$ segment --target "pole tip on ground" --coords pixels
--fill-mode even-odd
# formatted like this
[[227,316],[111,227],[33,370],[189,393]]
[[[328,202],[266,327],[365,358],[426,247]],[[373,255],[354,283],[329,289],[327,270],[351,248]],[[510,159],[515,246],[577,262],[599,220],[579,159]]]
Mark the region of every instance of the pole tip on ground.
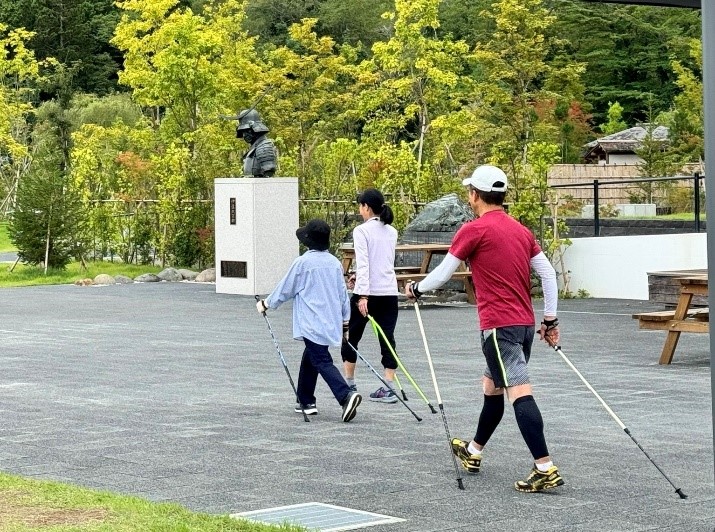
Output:
[[684,494],[680,488],[678,488],[674,491],[680,496],[681,499],[686,499],[689,497],[685,494]]
[[430,409],[432,414],[436,414],[437,412],[434,407],[434,406],[430,404],[428,405]]
[[465,490],[462,479],[460,478],[457,479],[459,489],[461,490]]

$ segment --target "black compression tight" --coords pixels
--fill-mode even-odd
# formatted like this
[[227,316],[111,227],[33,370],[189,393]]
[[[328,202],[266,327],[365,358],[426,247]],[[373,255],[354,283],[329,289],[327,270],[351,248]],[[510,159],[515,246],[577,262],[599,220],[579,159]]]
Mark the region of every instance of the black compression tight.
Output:
[[537,404],[532,395],[526,395],[516,399],[513,404],[516,420],[522,435],[534,459],[538,459],[543,458],[549,455],[544,435],[544,428],[543,419]]
[[479,445],[484,446],[488,441],[494,432],[503,417],[504,411],[504,398],[501,393],[500,395],[484,395],[484,402],[474,440]]

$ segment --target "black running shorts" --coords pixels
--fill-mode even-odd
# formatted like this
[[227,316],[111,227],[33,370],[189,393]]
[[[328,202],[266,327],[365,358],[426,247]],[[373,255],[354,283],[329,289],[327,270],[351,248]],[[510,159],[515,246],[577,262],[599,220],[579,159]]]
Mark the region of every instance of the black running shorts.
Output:
[[498,388],[515,386],[529,383],[529,378],[527,366],[535,333],[535,326],[510,326],[501,328],[482,330],[481,335],[482,350],[486,359],[487,365],[484,375],[494,381],[494,385]]

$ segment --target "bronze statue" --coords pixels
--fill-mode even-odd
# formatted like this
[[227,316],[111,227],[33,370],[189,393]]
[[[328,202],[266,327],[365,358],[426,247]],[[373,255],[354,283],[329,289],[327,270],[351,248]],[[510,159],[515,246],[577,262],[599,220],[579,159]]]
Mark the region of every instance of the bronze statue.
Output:
[[243,175],[250,177],[272,177],[275,173],[277,166],[277,151],[273,142],[267,135],[269,128],[262,122],[259,113],[253,108],[240,112],[237,116],[239,123],[236,129],[236,135],[248,143],[250,147],[243,157]]

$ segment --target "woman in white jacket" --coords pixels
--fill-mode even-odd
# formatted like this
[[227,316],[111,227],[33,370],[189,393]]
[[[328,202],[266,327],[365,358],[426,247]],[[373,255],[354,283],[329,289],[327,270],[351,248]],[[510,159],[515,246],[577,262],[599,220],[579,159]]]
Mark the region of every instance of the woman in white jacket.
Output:
[[[363,219],[363,223],[356,227],[353,232],[356,270],[348,282],[353,291],[348,338],[349,343],[356,348],[363,335],[368,319],[368,313],[380,325],[393,349],[395,348],[394,330],[396,326],[398,313],[398,290],[394,267],[397,238],[397,231],[391,224],[394,218],[391,208],[385,202],[383,194],[377,189],[372,188],[364,190],[358,197],[359,212]],[[398,401],[393,384],[397,363],[384,339],[379,337],[384,375],[389,388],[381,387],[369,396],[370,400],[379,402],[394,403]],[[354,379],[357,356],[354,350],[344,342],[341,351],[344,364],[345,377],[348,384],[353,390],[357,389]]]

